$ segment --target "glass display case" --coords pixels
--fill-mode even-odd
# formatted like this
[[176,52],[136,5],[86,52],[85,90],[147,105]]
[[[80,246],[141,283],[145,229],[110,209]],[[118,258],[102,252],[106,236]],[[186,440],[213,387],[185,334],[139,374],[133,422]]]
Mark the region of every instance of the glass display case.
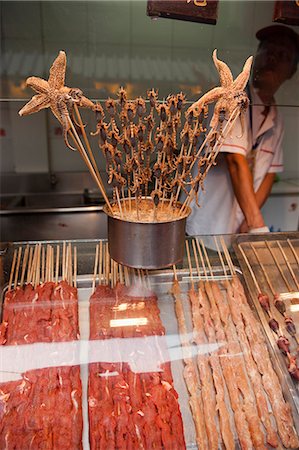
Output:
[[[0,384],[0,448],[87,448],[241,448],[245,446],[257,448],[277,447],[298,448],[299,399],[296,367],[298,315],[297,311],[299,272],[299,235],[281,233],[256,236],[232,236],[233,249],[227,249],[225,236],[188,238],[183,262],[173,267],[152,271],[124,267],[110,259],[107,242],[102,240],[23,242],[12,243],[2,249],[1,260],[2,299],[0,338]],[[278,322],[278,330],[273,324],[272,318]],[[277,295],[273,300],[271,288]]]

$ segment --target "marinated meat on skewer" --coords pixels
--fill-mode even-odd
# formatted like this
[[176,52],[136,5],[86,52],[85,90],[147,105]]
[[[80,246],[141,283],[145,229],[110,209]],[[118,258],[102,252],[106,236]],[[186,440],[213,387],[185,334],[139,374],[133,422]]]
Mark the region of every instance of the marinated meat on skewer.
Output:
[[292,318],[290,317],[285,317],[285,322],[287,330],[291,336],[295,337],[296,333],[296,328]]
[[279,331],[279,323],[273,318],[271,319],[270,319],[268,323],[269,323],[270,328],[277,334]]
[[285,314],[286,310],[285,302],[284,302],[280,299],[279,294],[275,294],[274,299],[274,305],[279,312],[283,315]]
[[[114,339],[115,353],[119,355],[119,360],[113,363],[98,362],[89,365],[89,373],[88,392],[90,443],[91,449],[98,448],[108,449],[127,448],[163,448],[171,450],[185,448],[182,420],[178,404],[176,391],[174,390],[169,361],[166,358],[166,345],[162,337],[165,333],[159,315],[159,309],[157,305],[157,299],[152,293],[140,291],[136,297],[131,289],[119,284],[114,289],[104,286],[99,286],[90,299],[90,339],[94,340],[103,339]],[[135,371],[131,362],[124,361],[115,338],[124,339],[145,338],[141,357],[154,359],[158,363],[157,372],[151,372],[139,370]],[[146,320],[138,325],[125,324],[126,320],[133,321],[141,317]],[[146,337],[154,337],[155,349],[148,346]],[[119,320],[124,322],[123,326],[111,326],[111,320]],[[133,348],[134,352],[142,352]]]
[[270,314],[270,303],[268,295],[261,293],[259,293],[258,296],[258,300],[263,309],[269,314]]
[[285,355],[289,354],[290,350],[290,343],[288,339],[284,336],[280,336],[278,340],[277,339],[277,344],[279,348]]
[[[44,448],[73,450],[82,448],[82,431],[83,427],[82,410],[82,391],[80,375],[80,368],[76,366],[64,366],[30,370],[22,374],[20,380],[0,383],[0,402],[2,406],[0,410],[0,448],[12,449],[19,448],[26,449]],[[47,343],[77,340],[79,335],[77,290],[64,281],[57,284],[53,282],[45,282],[34,288],[31,284],[8,291],[5,297],[3,316],[5,320],[0,327],[4,332],[1,344],[16,346],[41,342]]]

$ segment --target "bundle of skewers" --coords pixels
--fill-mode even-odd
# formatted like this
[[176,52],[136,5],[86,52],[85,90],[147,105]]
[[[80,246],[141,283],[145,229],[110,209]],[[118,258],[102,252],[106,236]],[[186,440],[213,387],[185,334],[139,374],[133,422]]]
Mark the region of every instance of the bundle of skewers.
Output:
[[[181,92],[176,95],[171,95],[159,102],[157,90],[148,90],[146,98],[139,97],[134,100],[128,100],[126,90],[120,87],[116,99],[109,98],[103,106],[86,98],[80,89],[65,87],[66,55],[62,50],[51,67],[48,81],[35,77],[29,77],[25,83],[38,93],[20,110],[19,115],[27,115],[49,107],[62,126],[65,144],[71,149],[79,152],[101,192],[106,203],[110,215],[125,220],[147,222],[154,222],[176,220],[189,214],[189,206],[192,201],[198,202],[198,196],[204,185],[204,180],[209,170],[215,163],[217,155],[227,135],[248,106],[248,100],[244,90],[249,77],[252,57],[248,58],[240,75],[234,80],[228,66],[217,58],[216,49],[213,54],[214,63],[219,73],[221,86],[213,89],[204,95],[184,112],[186,105],[185,95]],[[108,182],[112,187],[113,193],[112,202],[108,198],[103,181],[80,112],[80,107],[91,109],[96,115],[96,130],[90,133],[97,138],[100,152],[105,157]],[[215,103],[214,113],[209,127],[207,121],[209,105]],[[181,191],[187,197],[182,205],[178,202]]]
[[150,288],[149,280],[144,271],[123,267],[110,259],[108,245],[100,242],[96,248],[92,286],[92,294],[90,298],[90,341],[105,341],[106,347],[111,341],[113,348],[113,358],[107,361],[102,357],[98,362],[89,363],[88,394],[88,404],[90,445],[90,449],[105,448],[139,448],[148,449],[152,448],[179,449],[186,448],[184,437],[183,426],[177,393],[174,386],[166,343],[165,330],[161,320],[157,297]]
[[[196,428],[198,448],[208,449],[229,448],[236,448],[239,442],[240,448],[254,448],[265,449],[269,446],[276,448],[298,448],[299,442],[289,404],[285,400],[279,378],[276,373],[259,323],[248,304],[242,284],[239,280],[223,239],[221,243],[224,254],[220,253],[219,245],[216,239],[216,245],[223,270],[221,275],[217,274],[211,264],[203,242],[196,239],[186,243],[190,277],[190,287],[186,296],[175,265],[172,293],[175,300],[175,307],[183,351],[184,369],[184,378],[189,394],[189,401]],[[189,326],[190,316],[193,330],[193,343],[190,339]],[[192,244],[193,258],[188,244]],[[195,358],[193,352],[195,345],[197,349]]]
[[[57,339],[68,340],[77,339],[79,332],[78,328],[77,283],[77,248],[65,243],[56,246],[37,244],[19,248],[14,250],[8,286],[4,301],[2,322],[0,326],[0,344],[31,343],[41,339],[42,342],[49,342],[51,335],[55,335]],[[72,315],[76,318],[71,326],[69,319]],[[46,325],[48,329],[46,334],[44,329]]]
[[[255,262],[260,268],[267,286],[272,295],[272,299],[268,294],[261,289],[261,283],[260,278],[253,269],[253,264],[250,263],[248,255],[241,244],[239,244],[239,249],[247,266],[258,294],[257,298],[261,308],[267,316],[269,326],[275,336],[277,345],[282,354],[285,355],[288,370],[294,380],[299,381],[299,364],[298,359],[299,345],[297,329],[291,314],[287,313],[285,290],[278,292],[274,286],[275,282],[271,281],[270,276],[265,266],[262,261],[260,254],[262,250],[268,250],[273,263],[278,271],[275,271],[275,280],[280,275],[287,290],[287,298],[291,298],[293,293],[298,292],[299,288],[299,284],[294,271],[290,263],[285,250],[279,241],[274,241],[275,249],[272,242],[259,243],[258,246],[252,243],[250,244],[250,248],[255,258]],[[288,239],[288,245],[294,255],[298,266],[298,257],[291,241]],[[282,258],[287,271],[283,270],[282,265],[279,261],[279,257]],[[293,287],[290,282],[291,278],[293,281]]]
[[[38,244],[20,247],[14,251],[9,282],[2,307],[2,322],[0,326],[1,372],[0,391],[0,448],[63,448],[67,450],[81,447],[83,425],[82,412],[82,390],[80,374],[80,368],[76,363],[74,345],[79,339],[78,299],[76,285],[76,248],[65,244],[61,246],[45,245]],[[59,355],[57,349],[65,344],[63,356]],[[21,367],[26,367],[24,372]]]

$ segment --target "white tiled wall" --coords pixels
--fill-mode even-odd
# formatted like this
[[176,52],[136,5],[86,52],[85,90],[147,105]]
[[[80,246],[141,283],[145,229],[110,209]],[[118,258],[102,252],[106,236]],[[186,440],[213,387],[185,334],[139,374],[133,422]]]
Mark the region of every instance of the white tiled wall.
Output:
[[[47,78],[49,67],[60,49],[65,49],[68,58],[67,85],[79,86],[90,98],[105,98],[117,89],[119,85],[125,85],[132,96],[144,94],[149,87],[159,88],[160,97],[181,90],[186,92],[188,99],[193,100],[219,81],[211,57],[214,48],[218,48],[218,53],[230,66],[235,75],[240,71],[246,58],[256,50],[255,31],[272,22],[274,1],[234,1],[220,0],[217,26],[166,19],[153,20],[146,16],[146,0],[119,1],[4,1],[0,3],[2,28],[1,37],[1,98],[24,99],[20,102],[1,102],[1,120],[10,138],[0,137],[1,172],[49,171],[83,170],[84,166],[78,156],[66,149],[62,139],[57,134],[58,124],[52,116],[44,112],[20,119],[16,112],[33,93],[29,90],[23,90],[24,81],[30,74]],[[299,177],[299,141],[298,134],[299,112],[299,91],[298,87],[299,73],[283,87],[276,97],[286,123],[285,150],[285,177]]]

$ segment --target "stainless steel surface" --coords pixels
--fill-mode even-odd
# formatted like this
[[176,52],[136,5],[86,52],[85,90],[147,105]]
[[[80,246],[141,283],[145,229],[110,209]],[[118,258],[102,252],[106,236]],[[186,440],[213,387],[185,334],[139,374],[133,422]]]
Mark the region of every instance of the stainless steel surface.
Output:
[[127,266],[142,269],[157,269],[173,265],[182,261],[184,254],[185,233],[186,219],[191,211],[189,207],[185,217],[174,221],[149,223],[132,222],[112,217],[105,205],[104,211],[108,216],[108,236],[109,250],[111,258],[121,264]]
[[103,239],[107,237],[107,217],[103,212],[101,207],[82,207],[76,209],[72,208],[64,209],[55,208],[41,212],[41,210],[23,212],[20,214],[15,214],[0,215],[0,239],[2,242],[15,241],[40,240],[45,240],[86,239]]
[[[30,183],[30,176],[16,176],[6,177],[7,185],[1,179],[0,214],[0,241],[38,240],[57,239],[91,239],[107,237],[107,218],[102,212],[103,206],[99,203],[102,199],[97,196],[93,205],[91,198],[87,203],[84,194],[84,186],[89,186],[84,175],[74,174],[65,177],[61,175],[54,188],[50,190],[48,175],[33,175]],[[61,190],[67,188],[65,178],[69,183],[69,192]],[[15,193],[11,192],[13,187],[12,180],[16,182],[14,189]],[[23,193],[19,193],[23,184]],[[36,193],[35,189],[40,189]]]

